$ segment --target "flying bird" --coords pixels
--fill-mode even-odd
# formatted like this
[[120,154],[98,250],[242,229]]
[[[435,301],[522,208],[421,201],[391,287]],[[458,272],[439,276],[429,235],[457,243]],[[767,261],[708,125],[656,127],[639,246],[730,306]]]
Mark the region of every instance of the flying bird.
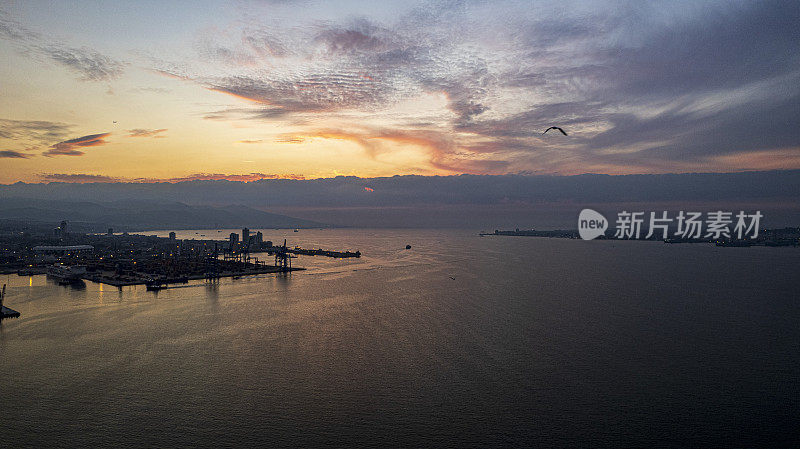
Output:
[[548,128],[541,134],[544,134],[549,131],[549,130],[554,129],[559,131],[566,136],[567,136],[567,133],[561,128],[556,126],[552,126]]

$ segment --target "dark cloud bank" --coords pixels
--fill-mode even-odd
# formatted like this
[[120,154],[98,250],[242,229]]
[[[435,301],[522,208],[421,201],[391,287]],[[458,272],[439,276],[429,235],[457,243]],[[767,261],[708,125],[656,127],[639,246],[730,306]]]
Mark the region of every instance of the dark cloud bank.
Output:
[[193,205],[245,205],[259,209],[337,225],[374,227],[456,227],[493,229],[497,227],[573,227],[578,212],[585,207],[592,207],[612,215],[624,209],[638,211],[685,210],[762,210],[765,214],[765,224],[773,226],[800,225],[800,170],[758,172],[691,174],[630,175],[616,176],[590,174],[573,176],[469,175],[440,177],[402,176],[379,178],[342,177],[310,180],[266,179],[250,182],[208,180],[167,183],[93,182],[80,184],[57,182],[34,184],[18,183],[0,186],[0,198],[27,198],[100,202],[134,200],[158,202],[180,202]]

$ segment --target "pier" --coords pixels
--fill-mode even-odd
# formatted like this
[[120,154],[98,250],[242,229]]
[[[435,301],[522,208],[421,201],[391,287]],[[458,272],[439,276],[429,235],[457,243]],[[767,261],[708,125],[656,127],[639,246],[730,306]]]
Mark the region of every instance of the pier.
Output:
[[305,249],[298,247],[291,249],[287,249],[286,252],[294,254],[314,256],[322,256],[334,258],[360,258],[361,254],[360,251],[350,252],[352,251],[337,251],[318,249]]
[[112,271],[93,272],[83,276],[84,280],[105,284],[117,287],[140,285],[147,285],[149,289],[154,290],[164,288],[170,284],[186,283],[192,280],[215,280],[228,277],[235,278],[246,276],[304,270],[304,268],[272,266],[268,265],[262,265],[219,271],[197,272],[177,277],[162,277],[155,273],[145,273],[141,272],[120,274]]
[[0,293],[0,319],[9,318],[16,318],[20,316],[20,313],[3,305],[3,301],[5,297],[6,285],[4,284]]
[[4,306],[0,306],[0,319],[7,318],[16,318],[20,316],[20,313],[14,310]]

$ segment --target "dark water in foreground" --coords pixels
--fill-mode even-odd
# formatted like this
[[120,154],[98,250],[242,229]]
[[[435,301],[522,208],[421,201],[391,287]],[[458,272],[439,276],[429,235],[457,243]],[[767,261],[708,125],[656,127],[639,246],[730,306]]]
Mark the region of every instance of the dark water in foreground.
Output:
[[[612,446],[787,445],[794,440],[800,409],[800,251],[792,248],[720,248],[704,245],[669,245],[647,242],[596,242],[516,237],[485,237],[462,231],[325,230],[286,234],[290,244],[337,249],[360,249],[365,255],[360,261],[302,257],[294,261],[310,270],[283,276],[263,276],[147,292],[143,286],[119,289],[87,283],[85,289],[61,288],[42,277],[0,276],[0,283],[11,281],[7,304],[22,313],[22,318],[2,321],[0,335],[0,446],[212,446],[272,445],[495,446]],[[266,231],[264,237],[278,242],[282,231]],[[213,238],[229,232],[202,231]]]

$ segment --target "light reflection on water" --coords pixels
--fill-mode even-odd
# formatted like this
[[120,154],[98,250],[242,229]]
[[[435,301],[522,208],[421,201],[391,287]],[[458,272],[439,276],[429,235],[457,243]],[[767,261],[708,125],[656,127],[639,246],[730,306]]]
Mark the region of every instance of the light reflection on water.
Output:
[[[285,444],[480,445],[649,445],[667,440],[675,445],[776,443],[798,414],[797,391],[800,376],[798,310],[800,252],[792,248],[720,248],[704,245],[667,245],[656,243],[484,237],[462,231],[350,230],[302,230],[297,233],[265,230],[265,239],[310,248],[362,250],[362,259],[336,259],[302,256],[294,261],[308,271],[228,279],[213,284],[197,281],[152,293],[141,286],[117,288],[88,282],[80,288],[58,286],[44,277],[0,276],[10,285],[7,303],[23,315],[0,324],[0,396],[5,444],[51,445]],[[177,237],[228,235],[231,231],[182,231]]]

